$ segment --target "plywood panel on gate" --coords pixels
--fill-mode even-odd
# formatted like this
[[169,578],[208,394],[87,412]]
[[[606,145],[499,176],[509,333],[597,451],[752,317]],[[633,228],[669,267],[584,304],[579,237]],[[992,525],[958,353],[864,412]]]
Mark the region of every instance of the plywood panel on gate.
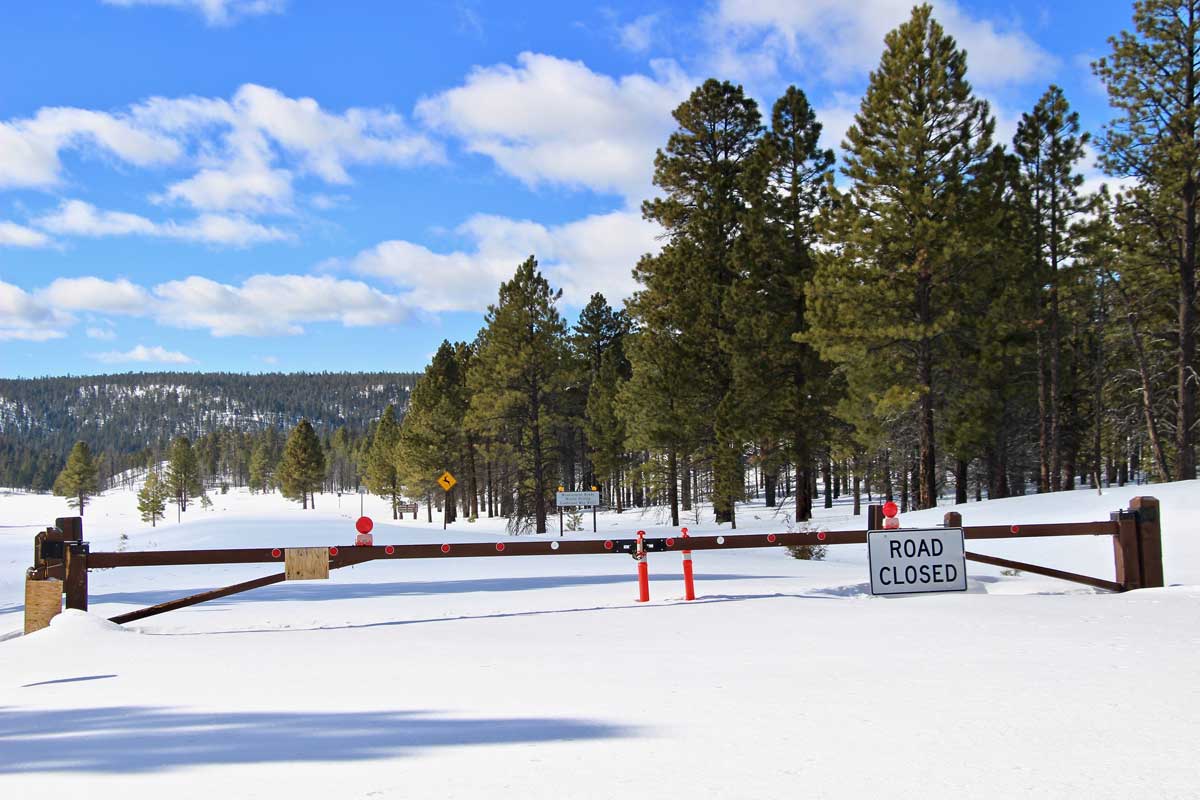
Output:
[[324,547],[314,548],[290,548],[285,551],[285,571],[287,580],[304,580],[327,579],[329,575],[329,549]]
[[27,578],[25,590],[25,620],[24,633],[28,634],[49,626],[51,619],[62,611],[63,582],[56,579],[39,580]]

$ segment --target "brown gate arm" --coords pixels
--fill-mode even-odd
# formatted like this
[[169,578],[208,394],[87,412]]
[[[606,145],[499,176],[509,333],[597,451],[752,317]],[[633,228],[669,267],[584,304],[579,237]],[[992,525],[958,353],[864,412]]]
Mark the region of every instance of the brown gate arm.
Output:
[[1124,588],[1120,583],[1050,568],[997,557],[967,552],[965,556],[967,560],[1005,568],[1013,569],[1079,583],[1120,593]]
[[130,622],[185,607],[277,583],[282,582],[287,578],[285,572],[185,597],[111,617],[109,621],[119,624]]

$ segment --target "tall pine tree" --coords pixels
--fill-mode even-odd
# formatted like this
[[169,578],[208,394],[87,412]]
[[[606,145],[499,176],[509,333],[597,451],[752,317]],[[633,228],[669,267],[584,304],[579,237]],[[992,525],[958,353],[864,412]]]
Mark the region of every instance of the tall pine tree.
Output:
[[547,510],[556,481],[555,426],[562,407],[566,379],[569,373],[565,323],[555,307],[562,291],[553,291],[537,267],[537,262],[532,255],[516,269],[513,278],[501,284],[497,303],[489,306],[478,353],[468,377],[470,389],[470,426],[510,445],[515,458],[517,503],[512,525],[519,530],[531,523],[537,533],[545,533]]
[[1145,249],[1144,257],[1164,265],[1174,284],[1174,328],[1176,416],[1175,429],[1175,478],[1185,480],[1196,478],[1197,376],[1197,330],[1200,311],[1197,305],[1197,245],[1200,234],[1200,58],[1200,0],[1139,0],[1134,5],[1134,32],[1126,31],[1110,39],[1112,53],[1096,62],[1094,69],[1107,88],[1109,102],[1120,115],[1107,125],[1099,143],[1104,167],[1112,174],[1136,179],[1138,186],[1128,191],[1126,222],[1144,229],[1136,238]]
[[820,258],[809,292],[812,328],[809,338],[825,356],[842,364],[852,385],[868,393],[880,417],[910,415],[918,444],[919,508],[936,506],[937,476],[935,417],[947,391],[946,341],[957,334],[963,322],[957,307],[963,286],[973,279],[974,245],[965,218],[969,180],[990,149],[993,123],[986,103],[974,96],[966,77],[966,56],[933,18],[930,5],[916,6],[910,19],[885,37],[886,48],[847,136],[844,172],[850,184],[825,218],[824,233],[829,248]]

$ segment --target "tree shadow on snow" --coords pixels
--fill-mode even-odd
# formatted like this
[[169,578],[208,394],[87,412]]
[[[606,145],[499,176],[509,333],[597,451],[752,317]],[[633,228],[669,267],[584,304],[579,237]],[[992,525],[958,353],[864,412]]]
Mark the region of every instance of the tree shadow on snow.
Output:
[[[593,585],[627,584],[635,580],[630,573],[608,575],[533,576],[460,580],[362,583],[323,582],[287,582],[207,602],[207,606],[274,601],[356,599],[395,596],[458,594],[463,593],[525,591]],[[155,590],[90,594],[89,603],[120,603],[150,606],[216,587],[206,587],[202,589]],[[781,576],[726,574],[697,574],[697,580],[714,581],[774,579]],[[651,576],[653,582],[665,581],[678,583],[680,579],[676,574]]]
[[323,712],[262,712],[192,713],[169,708],[132,706],[51,710],[0,709],[0,775],[47,771],[72,772],[148,773],[188,766],[307,761],[348,761],[404,757],[429,748],[516,743],[540,743],[611,738],[636,734],[635,729],[596,721],[566,718],[449,718],[422,711]]

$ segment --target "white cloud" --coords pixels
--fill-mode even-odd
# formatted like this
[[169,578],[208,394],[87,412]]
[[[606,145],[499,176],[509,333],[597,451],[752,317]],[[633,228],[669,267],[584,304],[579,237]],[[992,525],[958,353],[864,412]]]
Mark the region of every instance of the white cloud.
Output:
[[369,326],[401,322],[408,317],[408,308],[398,297],[386,294],[359,281],[341,280],[326,276],[272,275],[252,276],[239,286],[220,283],[197,275],[155,286],[155,313],[161,323],[179,327],[207,329],[215,336],[236,336],[296,335],[303,332],[304,323],[336,321],[348,327]]
[[41,232],[12,222],[0,221],[0,246],[19,247],[41,247],[50,244],[51,239]]
[[161,346],[148,347],[140,344],[130,350],[123,352],[113,351],[95,354],[94,358],[105,363],[145,363],[188,364],[195,363],[193,359],[181,352],[167,350]]
[[518,66],[498,65],[472,70],[463,85],[418,102],[416,115],[428,124],[462,138],[469,150],[491,157],[501,169],[531,186],[549,184],[617,193],[634,199],[645,197],[651,185],[654,153],[675,126],[670,112],[689,94],[693,83],[672,62],[654,62],[654,76],[632,75],[616,78],[594,72],[582,63],[524,51],[518,57]]
[[89,276],[77,278],[59,278],[38,293],[38,298],[51,307],[73,311],[87,311],[131,315],[140,315],[147,312],[150,298],[145,290],[126,279],[111,281]]
[[0,188],[51,189],[63,183],[62,153],[74,150],[85,156],[99,156],[141,168],[161,167],[188,168],[192,173],[166,186],[154,199],[184,203],[204,212],[236,211],[249,213],[290,211],[296,178],[307,175],[327,184],[350,184],[352,166],[370,164],[401,166],[442,161],[441,147],[426,135],[411,130],[402,116],[387,109],[353,108],[337,113],[324,109],[312,98],[293,98],[267,87],[246,83],[230,99],[197,97],[155,97],[116,113],[76,108],[42,108],[31,117],[0,120]]
[[351,183],[349,168],[360,164],[385,164],[399,166],[442,161],[442,148],[423,134],[413,132],[400,114],[386,110],[353,108],[339,114],[322,109],[313,98],[290,98],[271,88],[247,83],[238,89],[231,100],[192,97],[151,99],[133,109],[132,115],[140,124],[178,136],[189,143],[202,167],[194,176],[170,185],[161,199],[182,201],[202,210],[284,211],[292,204],[294,179],[297,174],[312,175],[326,183],[341,185]]
[[51,188],[59,184],[62,166],[58,155],[65,150],[78,150],[86,153],[95,152],[140,167],[170,163],[179,158],[181,151],[178,143],[163,135],[140,128],[127,117],[83,109],[46,107],[39,110],[33,117],[0,122],[0,188]]
[[46,306],[29,293],[15,285],[0,281],[0,341],[18,340],[29,341],[43,341],[64,337],[66,328],[70,326],[72,320],[69,315]]
[[104,4],[121,7],[154,6],[184,9],[202,14],[209,25],[228,25],[244,17],[282,12],[286,4],[284,0],[101,0]]
[[104,341],[109,341],[117,339],[117,332],[111,327],[103,327],[94,326],[86,328],[85,334],[89,338]]
[[[56,280],[42,289],[31,291],[0,281],[0,340],[18,339],[36,341],[63,337],[77,321],[71,312],[97,312],[110,315],[151,316],[160,325],[190,329],[206,329],[214,336],[300,335],[308,323],[338,322],[347,327],[374,326],[404,322],[412,309],[406,297],[381,291],[362,282],[325,276],[258,274],[237,285],[222,283],[200,276],[165,282],[148,289],[124,279],[108,280],[92,276]],[[85,329],[88,338],[114,339],[111,321]]]
[[102,210],[81,200],[67,200],[56,211],[35,220],[35,224],[48,231],[62,235],[94,237],[137,235],[225,246],[242,247],[252,244],[291,239],[286,231],[254,222],[244,217],[212,214],[203,214],[189,221],[179,222],[170,220],[158,223],[139,215],[123,212]]
[[418,244],[400,240],[387,241],[358,254],[348,262],[349,268],[362,274],[383,277],[405,291],[404,300],[412,306],[429,312],[455,311],[480,311],[496,301],[499,284],[511,278],[517,266],[532,254],[552,285],[563,289],[565,302],[574,306],[583,306],[593,292],[603,292],[610,302],[617,302],[637,289],[631,273],[640,255],[660,249],[657,226],[643,220],[637,212],[618,211],[592,216],[571,223],[548,227],[535,222],[484,215],[474,216],[456,230],[473,243],[471,249],[439,253]]
[[640,16],[631,22],[619,27],[620,44],[626,49],[636,53],[643,53],[648,51],[652,45],[655,29],[659,22],[661,14],[653,13]]
[[[820,70],[825,79],[841,83],[857,78],[878,64],[886,33],[909,18],[914,4],[909,0],[861,0],[852,4],[839,0],[719,0],[712,25],[715,57],[739,77],[750,79],[777,70],[780,62],[803,70]],[[971,79],[984,87],[1025,82],[1040,77],[1054,67],[1057,60],[1017,26],[975,16],[951,0],[938,0],[934,5],[934,16],[967,52]]]

